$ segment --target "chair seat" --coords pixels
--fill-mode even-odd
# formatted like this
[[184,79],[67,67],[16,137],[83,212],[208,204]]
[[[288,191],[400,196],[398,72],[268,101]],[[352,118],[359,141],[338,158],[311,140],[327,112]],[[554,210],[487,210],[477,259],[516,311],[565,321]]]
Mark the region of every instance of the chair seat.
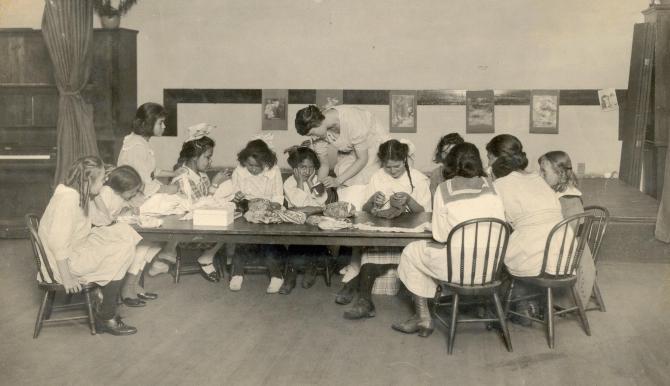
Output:
[[[47,283],[38,281],[38,287],[42,289],[50,291],[54,291],[65,290],[64,286],[60,283]],[[84,283],[86,284],[81,284],[81,288],[84,289],[92,289],[98,286],[94,283]]]
[[492,282],[484,285],[461,286],[455,283],[443,282],[438,283],[444,288],[447,288],[455,293],[460,294],[458,295],[472,296],[489,295],[495,291],[502,283],[501,281],[497,280]]
[[574,284],[577,279],[576,275],[566,276],[559,276],[543,275],[545,276],[529,277],[524,277],[512,276],[513,279],[529,284],[545,288],[555,288],[570,287]]

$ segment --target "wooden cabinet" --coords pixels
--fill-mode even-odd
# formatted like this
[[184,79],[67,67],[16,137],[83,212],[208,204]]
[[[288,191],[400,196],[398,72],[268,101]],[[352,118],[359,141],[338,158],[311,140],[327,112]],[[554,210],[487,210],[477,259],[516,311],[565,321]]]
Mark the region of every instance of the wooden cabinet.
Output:
[[[22,228],[22,216],[28,212],[42,213],[51,194],[56,160],[56,128],[58,116],[58,92],[55,83],[51,60],[40,30],[24,29],[0,29],[0,205],[0,236],[12,233],[12,227],[18,225]],[[137,88],[136,31],[124,29],[94,31],[92,64],[88,83],[82,93],[85,100],[92,105],[94,113],[94,123],[100,155],[106,163],[115,163],[124,136],[128,133],[137,105]],[[49,159],[25,159],[29,155],[47,157]]]

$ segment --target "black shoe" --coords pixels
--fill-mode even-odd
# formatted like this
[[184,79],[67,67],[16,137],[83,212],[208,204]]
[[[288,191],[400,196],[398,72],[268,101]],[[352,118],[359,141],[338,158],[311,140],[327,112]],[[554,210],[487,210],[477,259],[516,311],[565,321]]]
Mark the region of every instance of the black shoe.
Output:
[[302,288],[306,289],[310,288],[315,284],[316,280],[316,267],[312,264],[308,264],[305,268],[305,272],[303,278],[302,284]]
[[359,298],[356,304],[350,309],[344,312],[343,316],[345,319],[354,320],[365,318],[370,318],[376,315],[374,304],[370,301],[363,298]]
[[146,304],[146,302],[138,298],[123,298],[122,301],[123,304],[129,307],[144,307]]
[[209,264],[199,264],[199,271],[202,277],[208,281],[213,282],[219,282],[220,278],[217,271],[215,269],[213,272],[209,273],[205,272],[203,268],[203,267],[211,265],[213,266],[213,262]]
[[292,291],[296,286],[296,280],[295,276],[290,276],[285,280],[279,290],[279,294],[289,295]]
[[95,321],[97,333],[109,333],[116,336],[126,335],[130,335],[134,334],[138,331],[135,327],[129,326],[124,323],[121,318],[117,316],[117,317],[107,320],[100,319],[96,317]]
[[158,298],[158,294],[149,292],[143,292],[137,294],[137,297],[142,300],[154,300]]
[[355,291],[354,285],[350,285],[350,283],[346,283],[343,287],[337,294],[335,300],[337,304],[345,305],[351,303],[354,297]]
[[418,317],[414,316],[413,317],[404,322],[396,323],[391,324],[392,329],[406,334],[412,334],[417,333],[421,337],[427,337],[431,335],[434,330],[434,326],[431,319],[431,322],[422,322]]

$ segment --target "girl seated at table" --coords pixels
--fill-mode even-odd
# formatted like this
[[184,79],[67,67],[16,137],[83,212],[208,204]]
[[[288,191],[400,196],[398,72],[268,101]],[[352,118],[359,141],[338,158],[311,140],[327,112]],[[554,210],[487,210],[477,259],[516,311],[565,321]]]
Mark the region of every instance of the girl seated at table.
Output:
[[[555,191],[560,203],[563,219],[584,212],[582,200],[582,194],[577,187],[577,177],[572,168],[571,160],[568,154],[562,151],[551,151],[541,156],[538,160],[540,168],[540,174],[551,188]],[[596,272],[590,248],[586,244],[577,271],[578,280],[576,285],[582,304],[587,305],[591,297]],[[554,303],[564,307],[572,307],[573,301],[569,290],[557,289]]]
[[[362,209],[376,216],[388,219],[396,218],[404,213],[418,213],[431,210],[429,183],[429,179],[419,171],[409,166],[409,157],[413,154],[410,143],[393,139],[382,143],[379,147],[377,155],[383,168],[373,174],[365,190],[366,201]],[[356,287],[359,297],[355,305],[344,313],[344,319],[357,319],[375,317],[375,309],[371,296],[374,283],[377,278],[398,266],[402,249],[397,247],[368,247],[363,251],[360,271],[357,277],[353,279],[347,285],[353,282]]]
[[[239,165],[232,174],[232,184],[236,203],[245,199],[262,198],[283,206],[284,199],[282,179],[277,163],[277,156],[263,139],[253,139],[237,155]],[[263,256],[265,265],[269,272],[271,279],[266,293],[277,293],[284,282],[278,260],[283,252],[278,245],[251,245],[237,246],[233,244],[228,244],[227,251],[227,256],[232,257],[231,279],[229,285],[230,290],[239,291],[242,286],[246,256]]]
[[[92,202],[89,209],[92,226],[108,226],[116,222],[121,215],[134,213],[131,202],[135,196],[141,192],[143,184],[140,176],[134,168],[126,165],[113,169],[108,175],[105,184]],[[159,295],[144,290],[140,283],[141,274],[146,264],[151,262],[161,249],[161,244],[142,240],[136,247],[134,259],[126,275],[121,291],[121,299],[126,306],[135,307],[145,306],[145,300],[155,300]]]
[[457,144],[464,143],[464,139],[457,133],[452,132],[441,137],[435,150],[433,161],[439,165],[439,166],[432,171],[430,175],[430,185],[431,197],[434,198],[435,192],[440,184],[446,180],[453,177],[453,171],[446,169],[444,165],[445,163],[446,157],[452,148]]
[[63,285],[67,293],[78,293],[81,289],[81,283],[95,283],[102,287],[103,300],[95,312],[96,328],[98,332],[106,332],[116,335],[129,335],[138,332],[136,328],[126,325],[117,314],[117,300],[124,277],[135,257],[135,247],[141,241],[141,236],[127,224],[119,223],[109,226],[92,228],[89,213],[89,201],[101,191],[105,174],[102,160],[97,157],[87,156],[76,160],[68,170],[64,183],[58,185],[41,219],[38,232],[46,253],[46,257],[54,269],[53,273],[55,281]]
[[[336,195],[334,189],[325,189],[318,181],[317,171],[320,166],[320,162],[315,151],[308,147],[302,146],[295,146],[284,150],[288,155],[287,163],[291,166],[293,174],[287,178],[283,185],[286,202],[289,209],[300,211],[310,214],[321,212],[326,204],[335,201]],[[315,260],[330,253],[324,246],[311,246],[293,245],[288,248],[287,274],[279,294],[289,294],[296,285],[296,267],[303,259],[304,265],[303,288],[309,288],[314,285],[316,278],[316,269]]]
[[[189,127],[189,136],[182,146],[177,164],[183,172],[172,180],[172,184],[178,186],[179,193],[184,194],[192,205],[202,199],[214,194],[220,184],[230,179],[229,171],[219,172],[210,180],[206,172],[211,166],[213,151],[215,143],[208,135],[214,126],[204,123]],[[214,257],[224,243],[190,243],[181,246],[193,249],[205,249],[197,260],[200,268],[200,273],[203,278],[211,282],[217,282],[221,279],[214,265]]]
[[[492,217],[504,220],[504,210],[501,199],[497,196],[490,180],[486,179],[478,148],[470,142],[454,145],[444,161],[445,168],[452,171],[455,175],[438,186],[433,203],[432,232],[435,241],[418,241],[410,243],[403,251],[398,270],[400,279],[412,294],[415,310],[415,315],[406,321],[392,324],[393,329],[406,333],[418,333],[422,337],[428,337],[433,331],[433,323],[429,310],[427,300],[435,296],[437,287],[436,280],[448,280],[447,254],[445,243],[452,228],[461,222],[480,217]],[[455,281],[459,280],[461,270],[460,261],[454,261],[459,266],[453,266]],[[470,262],[466,262],[465,266],[471,266]],[[466,252],[465,256],[473,256]]]

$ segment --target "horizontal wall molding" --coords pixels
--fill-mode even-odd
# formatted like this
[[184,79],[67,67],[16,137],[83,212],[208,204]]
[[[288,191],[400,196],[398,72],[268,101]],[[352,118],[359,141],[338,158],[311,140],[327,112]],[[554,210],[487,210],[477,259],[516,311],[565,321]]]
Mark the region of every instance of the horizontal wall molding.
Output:
[[[177,104],[185,103],[260,104],[262,97],[262,89],[163,89],[163,103],[168,113],[166,136],[176,136],[177,122]],[[448,90],[417,90],[417,105],[466,105],[466,90]],[[389,105],[389,90],[343,90],[343,104],[356,105]],[[594,89],[561,89],[560,94],[560,106],[599,106],[598,90]],[[530,105],[530,90],[494,90],[495,105],[505,106],[522,105]],[[288,89],[288,104],[313,104],[316,100],[316,89]],[[625,101],[627,90],[617,88],[616,93],[620,106]]]

